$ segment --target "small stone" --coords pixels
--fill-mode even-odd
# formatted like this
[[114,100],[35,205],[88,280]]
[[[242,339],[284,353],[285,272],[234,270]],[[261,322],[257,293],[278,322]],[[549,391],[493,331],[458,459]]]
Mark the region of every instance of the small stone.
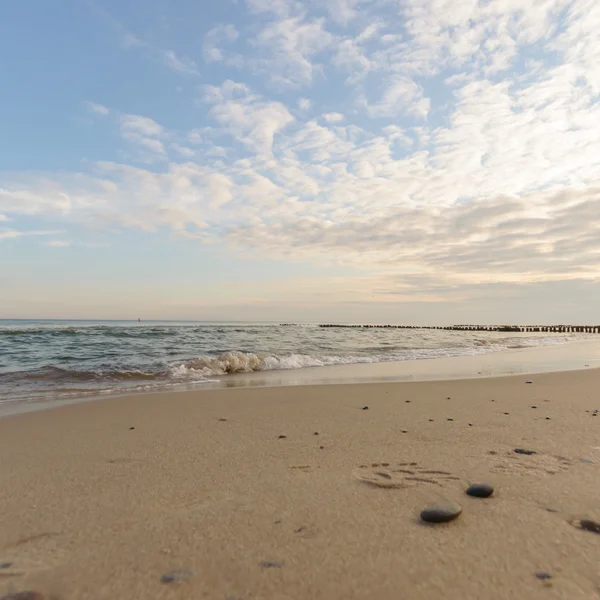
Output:
[[537,406],[536,405],[532,405],[531,408],[533,409],[537,409]]
[[532,384],[533,382],[529,380],[524,383],[528,384]]
[[307,529],[306,528],[305,526],[301,526],[301,527],[295,530],[295,533],[300,533]]
[[572,524],[581,529],[587,531],[595,533],[600,535],[600,523],[592,520],[586,519],[582,519],[584,520],[574,521]]
[[227,420],[227,418],[219,418],[219,421],[222,422],[226,422]]
[[20,592],[13,592],[1,597],[0,600],[48,600],[48,597],[41,593],[36,591],[24,591]]
[[182,583],[187,582],[191,579],[193,574],[190,570],[175,570],[161,576],[160,581],[165,584],[176,583]]
[[515,453],[525,455],[533,455],[537,453],[535,451],[519,448],[514,449],[514,451]]
[[281,520],[276,520],[272,522],[275,524],[280,524],[281,522]]
[[452,418],[447,418],[447,421],[454,421],[454,419]]
[[133,430],[136,428],[132,426],[132,427],[129,428],[129,430]]
[[[583,463],[587,463],[594,464],[594,461],[590,459],[586,458],[581,458],[578,460]],[[1,569],[1,564],[0,567]]]
[[420,513],[421,519],[426,522],[433,523],[441,523],[450,521],[455,519],[462,513],[462,508],[458,504],[451,502],[437,504],[426,508]]
[[319,432],[313,432],[315,433],[312,435],[317,436],[319,435]]
[[13,563],[11,562],[3,562],[5,563],[0,563],[0,569],[7,569],[11,567]]
[[273,561],[262,561],[260,564],[262,568],[282,568],[283,564],[281,562]]
[[597,412],[595,412],[591,414],[593,415],[591,416],[595,416],[593,417],[597,416]]
[[543,571],[539,571],[535,573],[536,578],[542,580],[548,580],[552,578],[552,576],[550,573]]
[[468,487],[466,491],[466,494],[473,497],[484,498],[488,498],[493,494],[494,490],[493,486],[489,484],[483,483],[478,484],[473,484]]
[[448,400],[449,400],[452,398],[450,397],[445,398]]
[[550,420],[552,419],[548,416],[544,418],[546,419],[544,420]]
[[502,413],[505,415],[509,415],[511,413],[506,412]]
[[404,429],[400,431],[402,431],[402,433],[408,433],[408,431]]
[[285,439],[288,437],[285,435],[280,435],[279,434],[278,439]]
[[433,422],[435,420],[433,419],[428,419],[429,422]]
[[468,423],[469,428],[470,427],[474,425],[472,423]]
[[367,410],[370,408],[368,407],[370,406],[366,405],[362,407],[362,410]]
[[406,400],[405,403],[411,403],[411,400]]

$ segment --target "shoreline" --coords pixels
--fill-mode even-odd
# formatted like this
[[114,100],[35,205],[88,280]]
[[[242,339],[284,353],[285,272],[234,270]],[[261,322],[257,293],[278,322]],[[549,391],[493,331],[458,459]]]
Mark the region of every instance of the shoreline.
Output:
[[[45,598],[110,600],[123,597],[176,598],[355,600],[370,596],[383,600],[396,600],[399,589],[412,600],[504,599],[509,598],[585,600],[595,597],[600,584],[598,536],[577,526],[583,518],[599,522],[600,426],[599,369],[459,380],[209,390],[113,397],[0,419],[0,448],[6,485],[0,487],[0,503],[7,518],[0,530],[0,564],[7,564],[0,578],[0,592],[38,590]],[[463,512],[455,522],[430,526],[418,520],[423,507],[442,501],[459,503]],[[470,498],[464,493],[470,483],[487,483],[495,487],[491,499]],[[514,448],[530,449],[531,455],[515,454]],[[182,579],[169,583],[172,572]]]
[[220,376],[220,380],[157,384],[156,389],[122,390],[68,394],[29,401],[6,401],[0,404],[0,419],[9,415],[33,412],[66,405],[91,402],[108,398],[119,398],[142,395],[193,392],[202,393],[218,389],[241,389],[377,383],[465,380],[559,372],[600,368],[600,340],[586,339],[557,344],[533,346],[478,354],[373,363],[361,363],[241,373]]

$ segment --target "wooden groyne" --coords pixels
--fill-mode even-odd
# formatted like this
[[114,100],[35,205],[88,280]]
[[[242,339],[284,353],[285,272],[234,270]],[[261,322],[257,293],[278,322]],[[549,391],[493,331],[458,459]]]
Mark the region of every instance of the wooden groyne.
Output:
[[[596,334],[600,333],[600,325],[492,325],[488,326],[478,325],[460,325],[438,326],[404,325],[380,324],[318,324],[317,326],[321,328],[345,328],[368,329],[423,329],[434,330],[457,331],[506,332],[525,333],[529,332],[534,333],[589,333]],[[298,324],[288,323],[282,323],[281,326],[295,326]]]

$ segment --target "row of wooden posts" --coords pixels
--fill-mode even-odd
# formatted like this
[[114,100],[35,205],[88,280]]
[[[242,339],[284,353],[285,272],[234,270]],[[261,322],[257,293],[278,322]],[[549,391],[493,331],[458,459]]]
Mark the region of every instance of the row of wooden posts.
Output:
[[[390,325],[372,324],[362,325],[340,324],[319,324],[318,327],[325,328],[363,328],[367,329],[375,328],[379,329],[383,328],[388,329],[430,329],[452,331],[477,331],[500,332],[528,332],[551,333],[600,333],[600,325],[498,325],[492,326],[470,325],[432,326],[402,325]],[[281,326],[292,326],[296,324],[285,323]]]

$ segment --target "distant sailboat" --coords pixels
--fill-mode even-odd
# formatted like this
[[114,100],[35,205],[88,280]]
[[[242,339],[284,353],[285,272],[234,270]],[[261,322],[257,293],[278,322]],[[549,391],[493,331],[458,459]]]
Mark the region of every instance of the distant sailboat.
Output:
[[136,319],[139,321],[137,322],[141,322],[141,319],[140,318]]

